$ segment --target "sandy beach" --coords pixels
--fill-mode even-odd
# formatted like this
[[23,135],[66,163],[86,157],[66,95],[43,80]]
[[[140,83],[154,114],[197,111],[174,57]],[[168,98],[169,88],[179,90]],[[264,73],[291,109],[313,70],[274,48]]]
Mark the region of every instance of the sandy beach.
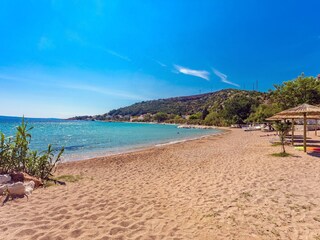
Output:
[[137,239],[293,239],[320,239],[320,158],[311,156],[287,146],[287,151],[295,156],[284,158],[273,157],[269,154],[281,151],[279,146],[273,147],[269,142],[274,136],[259,137],[267,134],[260,132],[246,132],[236,129],[222,136],[212,136],[202,139],[147,149],[131,153],[62,164],[55,175],[69,174],[82,176],[80,180],[63,186],[54,186],[43,189],[38,189],[29,197],[8,202],[0,210],[0,239]]

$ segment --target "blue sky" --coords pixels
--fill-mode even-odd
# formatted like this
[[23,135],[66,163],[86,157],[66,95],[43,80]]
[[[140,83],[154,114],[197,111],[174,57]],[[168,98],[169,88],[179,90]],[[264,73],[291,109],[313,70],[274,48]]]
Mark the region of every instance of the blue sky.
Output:
[[257,82],[259,91],[266,91],[276,84],[292,79],[303,72],[308,76],[314,76],[320,73],[320,20],[319,13],[320,1],[314,0],[297,1],[251,0],[235,1],[229,0],[223,1],[205,0],[117,1],[28,0],[1,0],[0,8],[0,115],[8,115],[38,117],[70,117],[76,115],[87,115],[101,114],[113,109],[140,101],[177,96],[189,95],[219,90],[224,88],[253,89],[253,84]]

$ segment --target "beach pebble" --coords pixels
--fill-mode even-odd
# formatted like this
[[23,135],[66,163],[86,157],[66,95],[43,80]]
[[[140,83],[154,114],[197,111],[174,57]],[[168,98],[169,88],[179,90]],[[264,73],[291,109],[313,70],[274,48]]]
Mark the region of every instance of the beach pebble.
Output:
[[23,183],[24,182],[18,182],[11,184],[7,184],[8,191],[10,195],[18,196],[22,196],[25,195],[25,187]]
[[0,175],[0,184],[4,184],[11,181],[11,176],[7,174],[3,174],[5,175]]
[[31,182],[24,183],[25,189],[25,193],[26,195],[30,195],[35,187],[35,182],[33,181],[29,181]]

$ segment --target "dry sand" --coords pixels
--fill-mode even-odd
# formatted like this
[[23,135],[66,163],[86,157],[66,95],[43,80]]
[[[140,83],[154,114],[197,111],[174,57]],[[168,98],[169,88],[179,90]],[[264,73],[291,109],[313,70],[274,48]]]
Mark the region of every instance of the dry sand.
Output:
[[266,134],[259,132],[245,132],[241,130],[233,130],[227,135],[197,140],[102,158],[64,164],[59,168],[57,175],[68,174],[81,175],[82,179],[74,183],[69,183],[65,186],[56,186],[36,190],[30,197],[9,202],[5,206],[0,208],[0,239],[215,239],[320,239],[320,159],[295,150],[291,147],[286,148],[296,156],[285,158],[270,157],[271,153],[280,151],[280,147],[272,147],[268,141],[273,137],[259,137]]

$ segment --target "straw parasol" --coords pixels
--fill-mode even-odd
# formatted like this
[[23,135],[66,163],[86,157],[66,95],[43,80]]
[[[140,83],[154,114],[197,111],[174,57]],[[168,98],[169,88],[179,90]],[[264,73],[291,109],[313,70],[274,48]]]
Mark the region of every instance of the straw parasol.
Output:
[[293,115],[291,116],[300,116],[309,115],[307,116],[314,115],[319,115],[320,113],[320,107],[319,107],[304,103],[296,107],[285,110],[276,114],[277,115],[284,116],[288,115],[287,116]]
[[303,118],[304,122],[304,152],[306,152],[306,133],[307,129],[306,128],[307,122],[307,118],[310,119],[316,119],[319,117],[320,113],[320,107],[315,106],[311,105],[305,103],[296,107],[292,108],[286,110],[276,114],[276,116],[280,116],[284,118],[282,119],[290,119],[288,118],[295,119]]
[[[290,119],[290,120],[293,119],[303,119],[303,116],[297,116],[293,115],[283,116],[275,114],[274,116],[267,118],[265,119],[268,121],[278,121]],[[307,115],[306,118],[309,119],[320,119],[320,114],[318,115]]]
[[[291,115],[279,115],[277,114],[273,116],[265,119],[268,121],[278,121],[290,119],[292,123],[291,143],[293,146],[294,144],[294,119],[301,119],[305,118],[303,116]],[[306,118],[309,119],[313,119],[315,120],[320,119],[320,115],[307,115]],[[317,123],[316,121],[315,134],[317,137]]]

